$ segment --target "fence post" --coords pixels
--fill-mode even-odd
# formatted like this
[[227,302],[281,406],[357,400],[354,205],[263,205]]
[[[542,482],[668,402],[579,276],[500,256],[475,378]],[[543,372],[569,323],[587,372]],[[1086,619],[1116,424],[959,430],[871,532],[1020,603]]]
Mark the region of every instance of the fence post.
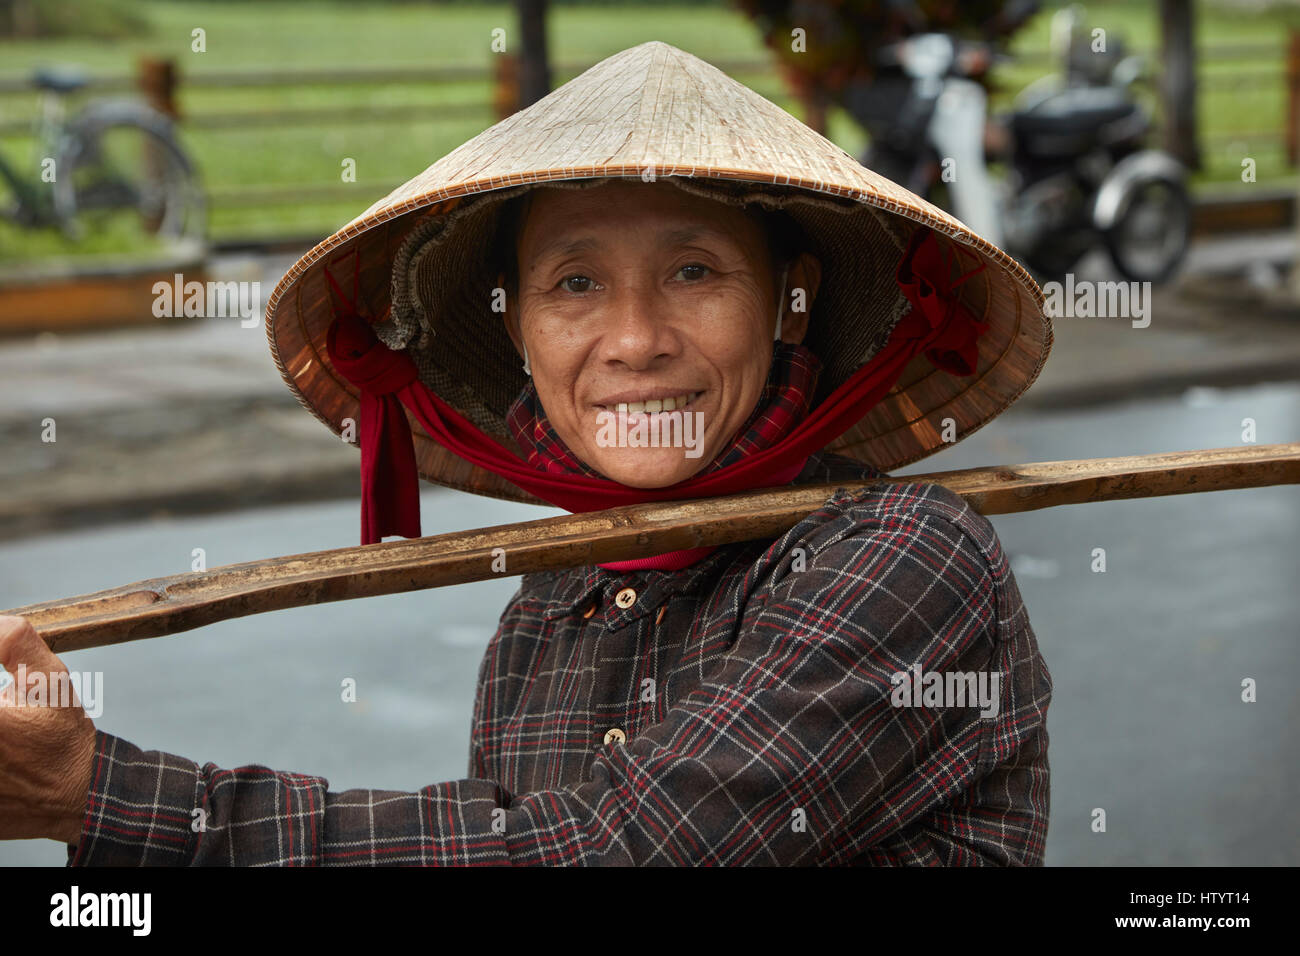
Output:
[[138,87],[146,100],[154,108],[175,119],[179,117],[175,96],[177,81],[175,62],[171,60],[163,60],[146,57],[140,57],[137,62]]
[[[144,98],[149,105],[173,119],[178,118],[175,94],[177,78],[174,61],[140,57],[137,62],[138,86]],[[167,158],[162,147],[149,136],[143,138],[141,164],[146,181],[156,185],[162,184],[166,179]],[[162,224],[163,211],[156,209],[140,210],[144,227],[149,234],[156,233]],[[165,190],[160,189],[158,194],[165,194]]]
[[493,106],[498,122],[520,110],[519,62],[515,53],[495,53],[492,58],[494,66]]

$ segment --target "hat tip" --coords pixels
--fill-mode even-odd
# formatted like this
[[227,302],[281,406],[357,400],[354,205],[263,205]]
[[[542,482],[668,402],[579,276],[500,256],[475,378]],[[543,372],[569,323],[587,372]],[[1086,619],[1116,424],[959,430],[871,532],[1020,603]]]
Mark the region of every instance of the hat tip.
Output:
[[671,44],[658,40],[649,40],[629,48],[628,51],[635,50],[648,50],[646,51],[659,50],[670,51],[676,53],[684,53],[687,52]]

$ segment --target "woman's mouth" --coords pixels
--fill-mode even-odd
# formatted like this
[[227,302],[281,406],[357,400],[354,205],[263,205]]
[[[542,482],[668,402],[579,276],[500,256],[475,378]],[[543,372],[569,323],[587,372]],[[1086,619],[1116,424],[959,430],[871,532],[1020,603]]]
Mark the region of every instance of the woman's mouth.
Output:
[[683,410],[697,400],[704,393],[697,391],[662,398],[628,402],[619,402],[612,405],[597,405],[601,411],[614,411],[621,414],[654,413],[665,411]]

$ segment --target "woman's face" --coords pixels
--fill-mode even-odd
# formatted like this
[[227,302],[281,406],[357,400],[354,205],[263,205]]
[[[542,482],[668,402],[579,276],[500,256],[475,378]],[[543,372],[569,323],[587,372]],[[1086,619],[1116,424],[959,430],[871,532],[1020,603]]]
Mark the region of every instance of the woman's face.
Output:
[[[686,193],[671,184],[620,181],[580,190],[537,189],[517,238],[518,297],[507,304],[507,326],[518,350],[526,349],[540,403],[566,446],[605,477],[632,487],[649,488],[673,485],[703,469],[730,441],[755,408],[771,364],[780,276],[773,276],[766,239],[759,225],[737,208]],[[815,259],[805,254],[790,268],[781,339],[801,342],[819,273]],[[806,290],[803,312],[791,312],[790,297],[796,287]]]

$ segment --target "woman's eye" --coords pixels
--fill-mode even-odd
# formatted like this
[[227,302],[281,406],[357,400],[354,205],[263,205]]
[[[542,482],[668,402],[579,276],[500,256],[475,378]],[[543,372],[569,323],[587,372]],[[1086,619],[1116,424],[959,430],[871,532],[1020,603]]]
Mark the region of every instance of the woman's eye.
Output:
[[[589,291],[592,280],[585,276],[579,275],[572,275],[561,280],[560,286],[569,292],[578,293]],[[568,284],[573,282],[580,283],[579,287],[575,288]]]
[[703,278],[703,275],[709,271],[708,267],[698,264],[688,264],[679,269],[677,274],[690,273],[686,278],[691,279]]

